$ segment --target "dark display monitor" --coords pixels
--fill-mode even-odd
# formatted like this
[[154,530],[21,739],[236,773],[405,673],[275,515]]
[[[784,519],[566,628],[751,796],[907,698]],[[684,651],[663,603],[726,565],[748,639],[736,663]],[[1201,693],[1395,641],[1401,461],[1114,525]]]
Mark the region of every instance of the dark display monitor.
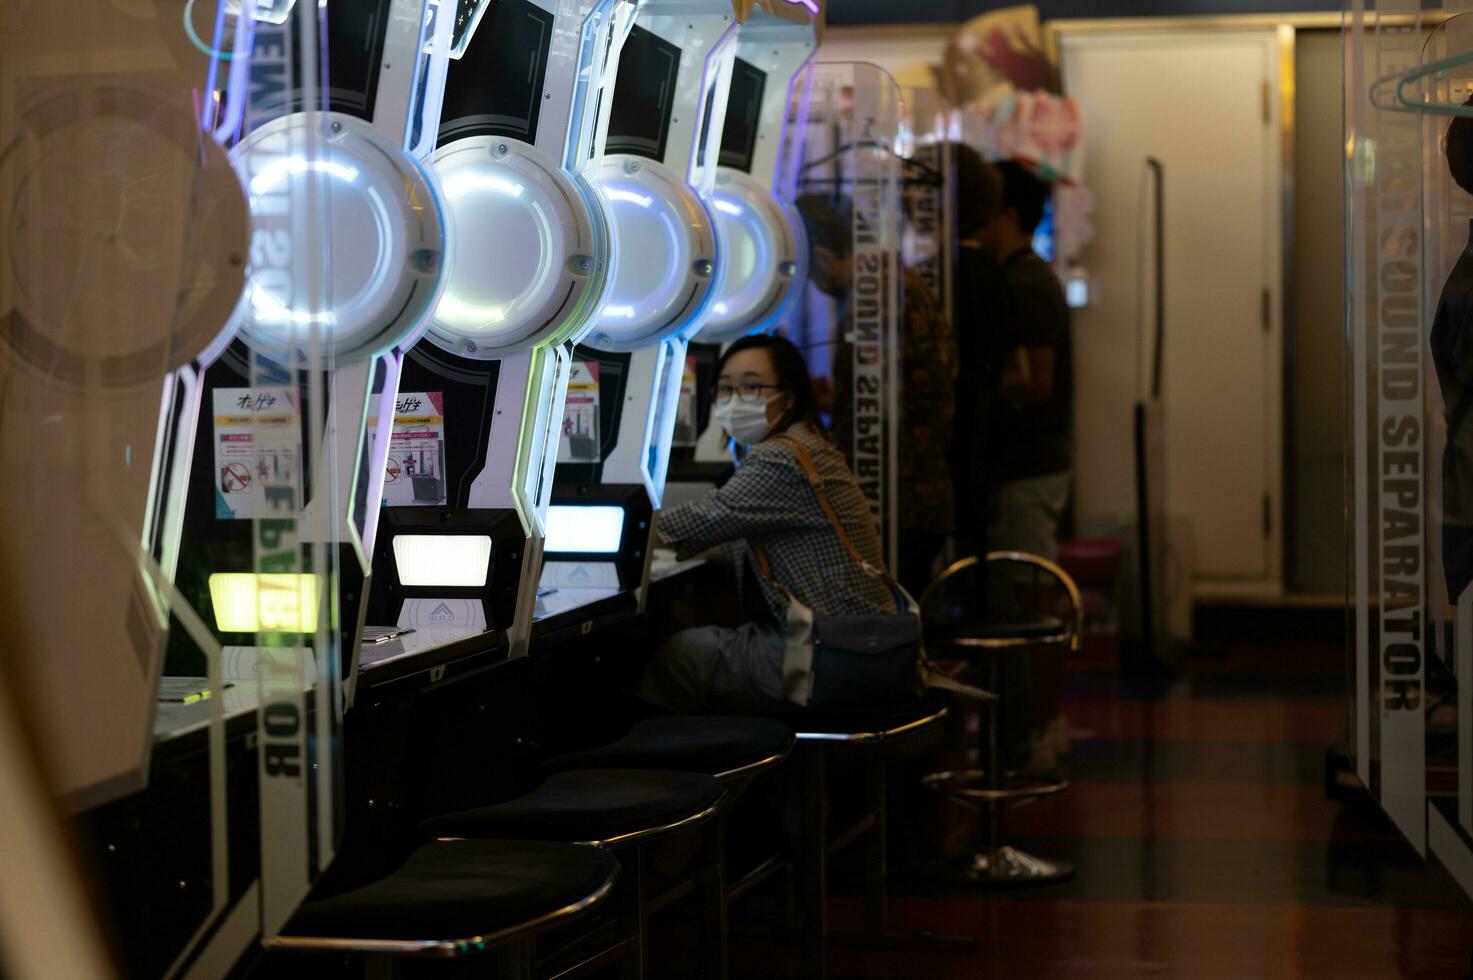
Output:
[[328,90],[332,110],[371,120],[386,37],[391,0],[370,0],[354,3],[332,0],[327,6]]
[[634,154],[660,160],[664,157],[680,58],[680,49],[649,30],[635,25],[622,50],[606,141],[606,152]]
[[[326,5],[325,32],[317,36],[326,45],[328,107],[333,111],[371,121],[388,27],[388,16],[392,0],[366,0],[357,4],[346,0],[330,0]],[[254,113],[263,119],[322,107],[304,105],[300,86],[294,86],[274,95],[269,77],[250,93]],[[257,30],[279,31],[288,39],[291,55],[290,79],[299,80],[302,72],[301,39],[293,18],[281,25],[258,25]]]
[[534,143],[543,92],[555,15],[525,0],[489,0],[480,24],[461,58],[450,62],[438,136],[439,144],[478,135],[502,136]]
[[719,165],[747,172],[751,170],[758,134],[760,115],[767,74],[750,63],[738,58],[735,63],[728,99],[728,104],[718,161]]

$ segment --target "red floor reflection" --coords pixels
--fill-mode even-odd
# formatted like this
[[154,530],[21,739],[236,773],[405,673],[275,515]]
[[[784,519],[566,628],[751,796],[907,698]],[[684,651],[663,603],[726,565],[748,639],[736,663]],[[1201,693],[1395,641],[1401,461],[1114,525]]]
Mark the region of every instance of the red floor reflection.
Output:
[[[1060,797],[1016,810],[1007,817],[1007,836],[1040,854],[1073,861],[1079,873],[1069,882],[1024,892],[992,893],[944,882],[920,867],[896,869],[891,922],[898,929],[978,936],[977,951],[922,948],[883,950],[834,947],[829,958],[832,978],[1299,978],[1466,977],[1473,943],[1473,907],[1442,870],[1424,864],[1371,805],[1328,799],[1324,787],[1324,754],[1341,725],[1343,649],[1334,637],[1311,645],[1300,631],[1284,631],[1274,638],[1224,643],[1175,682],[1141,683],[1094,675],[1071,675],[1066,712],[1074,735],[1072,788]],[[740,938],[734,945],[734,975],[748,977],[800,976],[796,958],[778,944]],[[853,890],[856,855],[835,865],[835,927],[858,923],[859,906]],[[899,832],[930,833],[926,828],[902,825]]]

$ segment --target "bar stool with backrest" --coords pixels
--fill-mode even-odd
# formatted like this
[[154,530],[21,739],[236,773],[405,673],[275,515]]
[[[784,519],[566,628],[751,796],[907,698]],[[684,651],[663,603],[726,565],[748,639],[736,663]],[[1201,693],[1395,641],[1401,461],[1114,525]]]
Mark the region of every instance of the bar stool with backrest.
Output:
[[1036,555],[1011,551],[988,553],[985,562],[972,555],[950,565],[927,589],[920,601],[928,650],[938,660],[962,661],[967,670],[981,674],[980,683],[999,698],[988,703],[984,767],[931,773],[925,784],[960,803],[981,808],[985,814],[983,848],[969,859],[962,875],[970,881],[998,885],[1053,881],[1073,874],[1072,865],[1037,857],[1002,843],[1001,819],[1007,807],[1065,791],[1069,783],[1060,774],[1008,775],[1001,750],[999,727],[1000,701],[1007,701],[1008,691],[1000,690],[1003,661],[1048,653],[1077,652],[1083,629],[1083,603],[1074,581],[1061,567]]

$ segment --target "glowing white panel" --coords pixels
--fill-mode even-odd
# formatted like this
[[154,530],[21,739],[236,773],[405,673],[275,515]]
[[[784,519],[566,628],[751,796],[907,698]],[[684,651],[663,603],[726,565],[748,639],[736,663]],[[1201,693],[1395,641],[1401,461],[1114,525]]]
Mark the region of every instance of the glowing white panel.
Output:
[[477,136],[451,142],[435,150],[434,165],[450,209],[453,244],[447,286],[433,314],[430,336],[440,347],[479,359],[498,357],[524,349],[585,324],[603,284],[609,252],[605,236],[596,228],[586,185],[568,175],[533,147],[512,139]]
[[[235,319],[248,338],[258,336],[278,345],[284,334],[306,336],[309,328],[318,327],[337,358],[356,359],[411,341],[424,326],[442,285],[446,243],[440,193],[426,173],[363,120],[334,113],[296,113],[276,119],[252,133],[232,151],[232,161],[246,187],[256,232],[250,255],[249,284]],[[331,220],[294,221],[302,207],[320,208]],[[330,123],[333,139],[322,138]]]
[[487,582],[492,544],[490,536],[481,535],[425,535],[402,534],[394,536],[393,547],[400,584],[411,587],[430,586],[445,587],[483,587]]
[[623,507],[608,505],[587,506],[565,505],[551,505],[548,510],[545,552],[553,553],[616,554],[620,548],[625,517]]
[[603,350],[620,351],[637,349],[699,323],[718,284],[716,238],[713,219],[704,202],[682,178],[655,161],[615,155],[607,159],[593,180],[605,203],[621,258],[610,280],[602,308],[585,343]]
[[310,634],[317,630],[318,597],[320,592],[318,575],[307,573],[216,573],[209,576],[208,583],[217,629],[226,633],[287,632]]
[[806,238],[800,235],[789,211],[764,187],[747,175],[721,168],[710,204],[726,269],[721,288],[699,337],[709,342],[730,339],[777,322],[792,301],[806,268]]

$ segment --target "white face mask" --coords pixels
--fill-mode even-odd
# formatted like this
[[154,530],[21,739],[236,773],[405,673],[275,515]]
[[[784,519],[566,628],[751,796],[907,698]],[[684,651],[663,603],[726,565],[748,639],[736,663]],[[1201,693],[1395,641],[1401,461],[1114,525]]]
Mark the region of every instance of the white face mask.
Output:
[[765,401],[757,403],[746,403],[734,397],[714,403],[712,416],[739,445],[750,446],[763,440],[771,430],[771,424],[767,418],[767,407],[777,396],[773,396]]

